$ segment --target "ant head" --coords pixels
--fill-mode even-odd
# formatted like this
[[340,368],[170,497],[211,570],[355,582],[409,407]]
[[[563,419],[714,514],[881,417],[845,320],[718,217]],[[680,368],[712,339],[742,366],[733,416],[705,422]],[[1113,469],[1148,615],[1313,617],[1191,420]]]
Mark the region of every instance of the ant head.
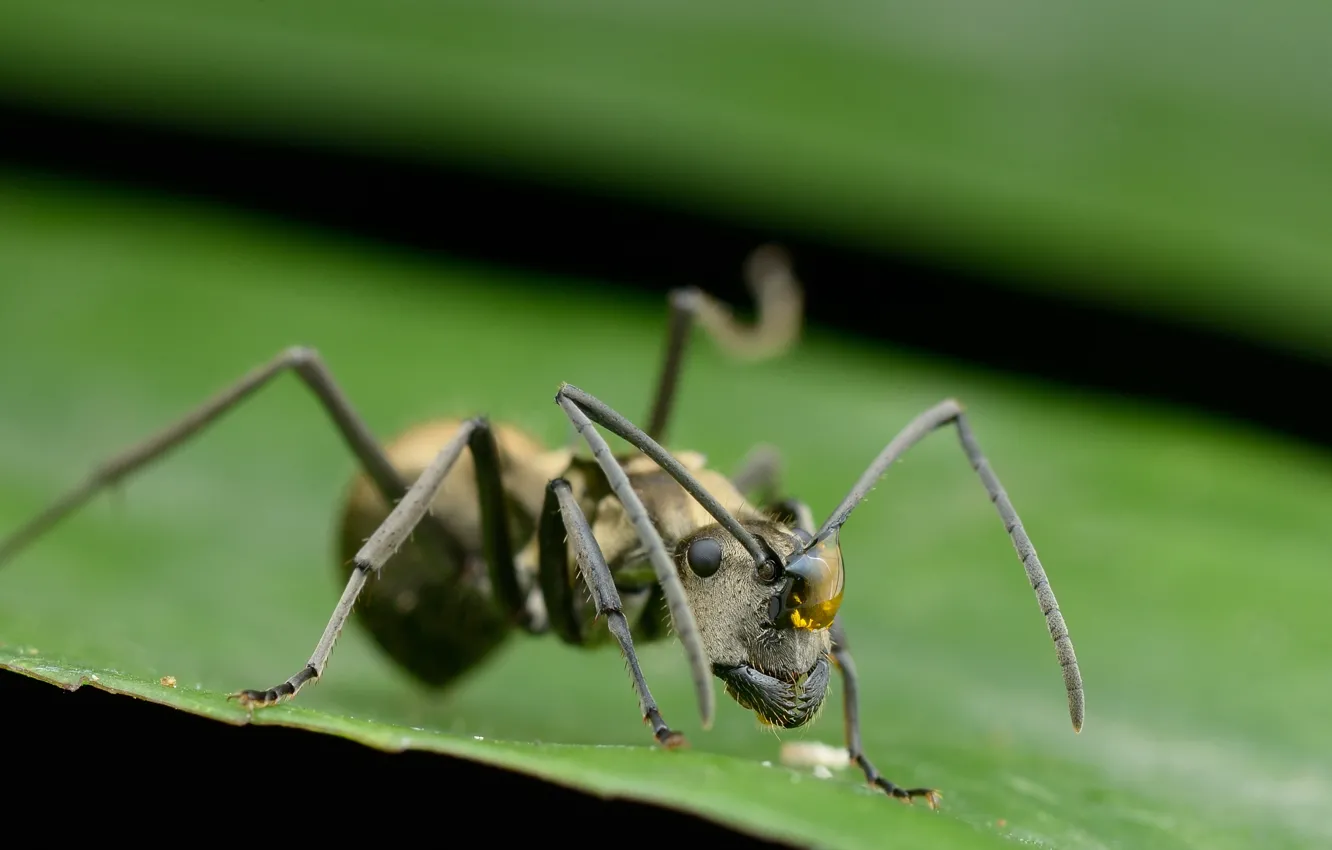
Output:
[[830,627],[842,600],[844,578],[840,549],[835,536],[811,546],[809,537],[778,522],[765,519],[740,523],[771,556],[758,564],[740,542],[720,525],[709,525],[680,541],[674,556],[715,675],[726,682],[727,693],[767,724],[787,728],[802,726],[815,717],[823,703],[829,676]]

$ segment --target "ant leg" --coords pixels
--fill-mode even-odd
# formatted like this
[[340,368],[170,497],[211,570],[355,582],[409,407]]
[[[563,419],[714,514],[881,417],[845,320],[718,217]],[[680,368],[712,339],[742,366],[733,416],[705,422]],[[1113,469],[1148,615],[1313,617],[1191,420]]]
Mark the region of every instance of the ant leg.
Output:
[[[568,644],[581,645],[585,643],[581,619],[578,613],[574,587],[569,578],[567,540],[578,538],[568,527],[570,515],[562,509],[561,491],[569,492],[569,484],[560,478],[548,483],[542,510],[538,523],[538,579],[547,614],[549,629]],[[592,544],[599,557],[601,550],[593,537]],[[581,522],[586,525],[586,519],[580,511]]]
[[[861,739],[858,699],[858,677],[839,614],[831,628],[833,645],[832,654],[843,680],[845,692],[843,700],[845,733],[849,757],[864,773],[868,782],[880,788],[890,795],[909,801],[915,797],[924,797],[931,808],[936,808],[941,797],[938,791],[923,788],[905,789],[884,778],[864,754]],[[813,535],[814,527],[812,512],[802,500],[787,498],[766,506],[766,510],[793,517],[795,527],[806,534]]]
[[742,462],[740,470],[731,479],[737,490],[744,494],[757,493],[755,503],[763,512],[777,517],[812,538],[815,527],[812,512],[806,503],[795,498],[779,496],[781,459],[776,447],[761,445],[754,448]]
[[835,511],[825,522],[808,548],[832,535],[846,522],[849,515],[892,464],[914,445],[934,430],[950,423],[956,426],[960,442],[970,464],[981,480],[1002,521],[1018,554],[1046,622],[1064,678],[1070,715],[1075,732],[1080,732],[1085,718],[1085,699],[1081,677],[1070,635],[1044,569],[1006,492],[981,451],[960,403],[949,398],[920,414],[896,435],[869,466]]
[[[486,561],[496,602],[522,628],[530,632],[537,628],[527,607],[527,595],[519,580],[508,523],[508,508],[501,475],[498,450],[492,429],[484,418],[476,418],[468,439],[468,446],[474,462],[482,530],[483,555]],[[437,484],[429,494],[433,499]]]
[[[483,418],[466,421],[454,437],[445,445],[354,557],[354,567],[341,597],[313,653],[302,670],[276,687],[266,690],[245,690],[231,696],[247,707],[272,705],[284,698],[293,697],[306,684],[322,675],[335,643],[371,573],[379,571],[428,513],[433,498],[464,448],[472,443],[477,430],[487,428]],[[497,521],[503,522],[503,514]]]
[[636,447],[668,474],[747,550],[758,566],[775,561],[777,557],[761,545],[701,484],[686,468],[656,441],[622,415],[595,397],[568,383],[562,383],[554,399],[565,411],[593,452],[596,459],[650,551],[662,546],[662,561],[657,575],[669,595],[675,591],[665,586],[673,580],[679,581],[657,534],[628,481],[627,476],[591,423],[595,422]]
[[815,526],[812,512],[807,504],[801,500],[789,497],[769,501],[762,505],[762,509],[771,515],[775,515],[812,539]]
[[737,490],[759,504],[775,501],[779,489],[781,473],[781,456],[778,448],[768,445],[757,445],[740,462],[740,467],[731,477],[731,481]]
[[[683,735],[670,729],[665,723],[645,680],[633,644],[629,623],[622,610],[620,598],[611,573],[584,513],[575,500],[568,482],[557,478],[549,483],[543,512],[540,546],[543,589],[557,583],[569,591],[566,538],[572,542],[579,570],[595,604],[598,616],[606,615],[608,629],[617,640],[627,662],[640,703],[644,720],[651,725],[655,739],[668,749],[687,745]],[[568,607],[548,598],[552,624],[558,631],[556,610]],[[552,520],[562,519],[560,533],[556,533]],[[580,633],[575,642],[583,642]],[[561,637],[570,637],[561,630]]]
[[696,479],[657,444],[626,420],[593,397],[570,385],[562,384],[555,398],[588,446],[644,546],[669,610],[671,622],[686,654],[704,728],[711,727],[715,706],[711,666],[674,562],[623,468],[616,460],[605,440],[593,425],[588,412],[606,427],[637,445],[650,447],[649,456],[680,481],[687,491],[711,511],[717,511],[729,521],[728,529],[746,535],[757,551],[757,543],[702,487]]
[[673,289],[669,297],[671,311],[664,359],[646,432],[658,441],[662,440],[671,411],[691,327],[696,320],[731,355],[744,360],[764,359],[786,351],[799,337],[803,313],[803,291],[793,274],[785,251],[772,244],[755,249],[745,263],[746,282],[757,303],[757,322],[751,327],[744,327],[735,320],[729,307],[696,287]]
[[[315,395],[341,434],[346,444],[387,502],[394,503],[407,492],[407,487],[382,451],[376,440],[336,383],[317,353],[310,348],[294,347],[282,352],[268,363],[252,371],[155,435],[98,465],[84,481],[62,495],[29,522],[0,542],[0,566],[102,491],[114,485],[176,448],[245,400],[279,374],[288,370],[293,371]],[[425,535],[438,541],[439,526],[432,521],[424,525]]]
[[865,755],[862,747],[858,703],[858,679],[855,666],[848,647],[844,630],[838,616],[832,625],[833,657],[841,673],[845,691],[843,700],[846,740],[849,757],[863,772],[868,782],[882,789],[889,795],[909,802],[916,797],[923,797],[931,808],[937,808],[941,796],[937,790],[921,788],[905,789],[883,777]]

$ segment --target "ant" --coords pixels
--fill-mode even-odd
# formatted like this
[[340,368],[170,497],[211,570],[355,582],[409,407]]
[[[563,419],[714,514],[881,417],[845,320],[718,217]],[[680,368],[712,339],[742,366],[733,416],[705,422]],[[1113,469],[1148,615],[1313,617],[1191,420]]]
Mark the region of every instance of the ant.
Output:
[[[704,728],[710,727],[715,709],[711,675],[723,680],[727,693],[766,725],[794,729],[816,718],[835,666],[843,679],[847,752],[871,784],[906,802],[920,796],[935,808],[941,795],[931,788],[904,788],[883,777],[865,755],[861,742],[856,670],[838,612],[845,585],[838,531],[874,484],[897,459],[932,431],[950,424],[1006,527],[1035,593],[1061,664],[1074,731],[1080,731],[1085,713],[1082,683],[1071,639],[1038,556],[1005,491],[983,455],[960,403],[946,399],[917,416],[888,443],[829,517],[816,528],[809,507],[795,498],[776,498],[777,455],[756,450],[731,477],[708,469],[698,453],[669,453],[661,446],[691,329],[698,323],[725,349],[743,360],[775,356],[797,342],[803,321],[804,293],[782,249],[764,245],[748,258],[745,275],[758,310],[751,326],[737,322],[726,305],[694,287],[672,290],[665,358],[645,430],[592,395],[566,382],[554,398],[592,454],[578,458],[571,447],[549,450],[517,428],[479,418],[426,421],[381,447],[314,350],[295,346],[248,374],[159,433],[95,468],[91,475],[0,544],[0,565],[93,497],[194,436],[283,372],[292,371],[313,391],[360,465],[341,516],[339,571],[347,584],[313,653],[300,671],[274,688],[240,691],[230,697],[253,710],[291,698],[321,675],[352,609],[386,653],[425,684],[441,688],[480,663],[516,628],[584,646],[614,637],[625,657],[644,718],[661,746],[685,745],[684,736],[668,727],[641,671],[634,644],[676,634],[688,659]],[[629,442],[638,452],[615,455],[593,423]]]

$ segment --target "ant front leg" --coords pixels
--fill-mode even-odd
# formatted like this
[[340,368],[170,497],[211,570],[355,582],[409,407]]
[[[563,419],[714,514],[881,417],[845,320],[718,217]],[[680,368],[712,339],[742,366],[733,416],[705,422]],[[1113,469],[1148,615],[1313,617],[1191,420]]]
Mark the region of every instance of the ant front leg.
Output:
[[598,617],[605,616],[608,628],[619,644],[629,668],[645,722],[649,723],[658,742],[669,749],[687,745],[685,737],[667,726],[647,685],[634,648],[629,624],[621,606],[621,601],[608,565],[584,513],[573,496],[569,483],[561,478],[549,482],[539,530],[541,585],[546,596],[552,629],[568,642],[580,643],[584,641],[572,608],[573,600],[568,574],[566,539],[572,543],[579,570],[595,604]]
[[924,798],[931,808],[937,808],[941,797],[937,790],[922,788],[906,789],[884,778],[864,754],[861,736],[858,703],[858,677],[839,616],[831,627],[833,643],[832,655],[841,673],[845,692],[843,699],[846,741],[849,757],[862,771],[869,782],[894,797],[910,802],[917,797]]
[[[844,685],[844,717],[846,742],[850,760],[860,768],[869,782],[892,796],[909,802],[916,797],[923,797],[931,808],[937,808],[942,795],[937,790],[920,788],[906,789],[884,778],[863,752],[859,715],[858,674],[848,646],[844,628],[839,615],[831,627],[832,655],[842,677]],[[791,524],[800,532],[810,538],[814,533],[812,513],[806,503],[796,498],[784,498],[763,506],[765,510],[791,519]]]
[[247,707],[266,706],[294,696],[304,686],[322,675],[334,645],[370,575],[378,572],[428,515],[431,503],[464,448],[472,451],[480,500],[484,554],[489,565],[497,601],[521,625],[528,627],[525,597],[518,581],[507,524],[497,450],[489,423],[482,417],[464,422],[452,439],[445,445],[354,557],[354,569],[314,652],[303,669],[278,686],[265,690],[245,690],[231,696]]

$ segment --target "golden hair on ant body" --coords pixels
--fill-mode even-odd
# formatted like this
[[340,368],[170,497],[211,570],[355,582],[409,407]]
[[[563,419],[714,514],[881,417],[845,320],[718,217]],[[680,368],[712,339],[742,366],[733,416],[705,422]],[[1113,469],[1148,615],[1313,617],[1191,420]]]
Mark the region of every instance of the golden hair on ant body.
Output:
[[[721,678],[729,695],[767,726],[794,729],[818,717],[834,666],[842,678],[847,753],[872,783],[894,797],[938,803],[937,791],[899,786],[878,773],[861,746],[857,676],[839,613],[846,581],[838,532],[871,487],[902,454],[933,430],[951,424],[1011,536],[1055,643],[1075,730],[1084,718],[1083,688],[1072,643],[1043,568],[1006,494],[984,458],[960,404],[948,399],[917,416],[890,441],[824,523],[816,529],[808,506],[793,498],[779,498],[776,455],[759,450],[730,477],[708,467],[699,453],[670,453],[661,447],[692,325],[699,324],[729,353],[744,360],[774,356],[797,342],[802,324],[803,292],[783,251],[767,245],[750,256],[745,272],[758,309],[753,325],[737,323],[726,306],[696,288],[673,291],[666,352],[647,426],[639,428],[596,397],[564,383],[554,397],[592,455],[547,448],[517,428],[481,418],[440,420],[420,424],[383,446],[375,439],[314,350],[293,347],[246,375],[167,428],[97,467],[90,476],[0,543],[0,565],[91,498],[193,436],[283,372],[291,371],[313,391],[362,469],[349,486],[338,532],[338,572],[346,586],[306,666],[276,687],[232,695],[253,710],[288,699],[323,674],[337,638],[352,613],[388,655],[424,684],[444,688],[481,663],[517,628],[584,647],[615,640],[625,657],[644,717],[661,745],[679,747],[685,739],[665,723],[638,662],[634,644],[675,635],[685,652],[705,729],[715,712],[712,678]],[[597,427],[624,438],[636,451],[615,456]]]

